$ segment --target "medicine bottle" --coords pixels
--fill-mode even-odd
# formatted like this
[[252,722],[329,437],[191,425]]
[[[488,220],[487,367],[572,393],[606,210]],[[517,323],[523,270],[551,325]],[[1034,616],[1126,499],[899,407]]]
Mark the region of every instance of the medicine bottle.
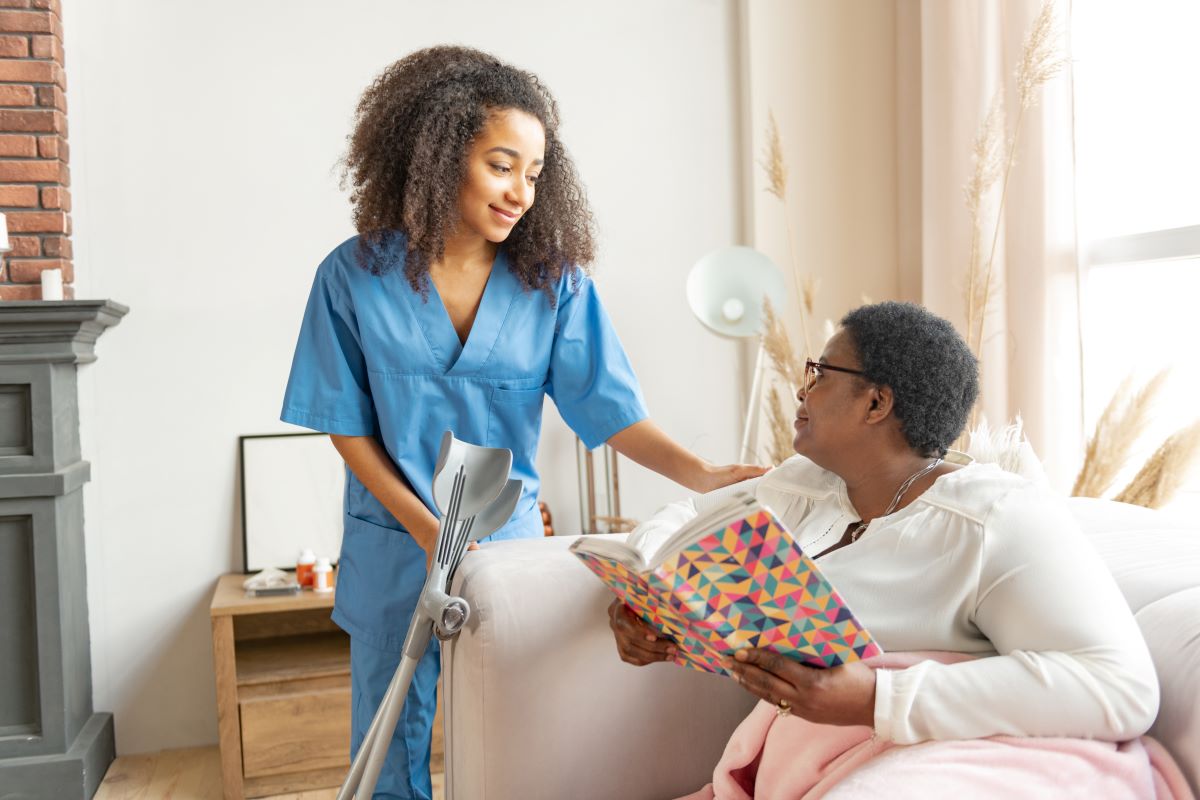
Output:
[[303,549],[297,558],[296,575],[296,581],[302,587],[311,587],[313,584],[313,571],[316,560],[314,552],[310,549]]
[[332,570],[330,559],[325,556],[317,560],[316,565],[313,571],[313,591],[319,593],[327,593],[333,591]]

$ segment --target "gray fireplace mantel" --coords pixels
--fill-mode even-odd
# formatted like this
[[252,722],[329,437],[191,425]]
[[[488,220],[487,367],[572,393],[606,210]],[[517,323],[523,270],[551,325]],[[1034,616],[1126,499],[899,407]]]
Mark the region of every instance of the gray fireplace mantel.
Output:
[[29,363],[37,361],[56,363],[89,363],[96,360],[95,342],[108,327],[115,326],[128,311],[127,307],[109,300],[85,300],[81,301],[12,301],[0,302],[0,363]]
[[95,342],[106,329],[117,324],[129,309],[111,301],[0,302],[0,800],[91,798],[114,757],[113,715],[93,711],[87,599],[82,488],[91,471],[80,450],[77,378],[78,365],[96,361]]

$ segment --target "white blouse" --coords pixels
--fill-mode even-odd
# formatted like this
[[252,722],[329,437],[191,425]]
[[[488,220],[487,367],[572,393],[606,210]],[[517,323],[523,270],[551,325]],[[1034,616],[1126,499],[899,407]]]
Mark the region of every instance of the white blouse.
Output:
[[[992,464],[974,464],[939,477],[932,487],[898,512],[873,520],[859,540],[817,559],[821,569],[885,651],[941,650],[982,656],[949,666],[927,661],[905,670],[876,670],[875,729],[877,736],[899,743],[1005,735],[1085,737],[1121,742],[1148,730],[1158,712],[1158,686],[1151,658],[1128,606],[1113,579],[1058,496]],[[860,518],[848,499],[843,480],[798,455],[757,481],[756,494],[796,535],[805,551],[819,553],[837,542],[848,525]],[[713,500],[708,497],[669,505],[632,535],[650,543],[676,529]]]

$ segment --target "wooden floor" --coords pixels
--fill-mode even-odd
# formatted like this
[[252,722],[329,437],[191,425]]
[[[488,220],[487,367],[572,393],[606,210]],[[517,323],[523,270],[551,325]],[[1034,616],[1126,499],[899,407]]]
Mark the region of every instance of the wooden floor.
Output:
[[[163,751],[157,753],[119,757],[110,767],[96,795],[94,800],[221,800],[222,796],[219,752],[216,746]],[[335,800],[337,788],[329,788],[298,793],[272,796],[271,800]],[[443,775],[439,772],[432,775],[434,800],[444,800]]]

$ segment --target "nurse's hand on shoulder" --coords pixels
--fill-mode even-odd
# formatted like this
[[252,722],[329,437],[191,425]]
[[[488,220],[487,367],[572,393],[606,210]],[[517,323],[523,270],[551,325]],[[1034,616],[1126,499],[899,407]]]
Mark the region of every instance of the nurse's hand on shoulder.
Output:
[[720,466],[709,464],[704,464],[701,469],[700,474],[694,478],[693,489],[701,493],[715,490],[725,486],[760,476],[769,471],[770,467],[750,464],[736,464]]
[[643,419],[611,436],[607,442],[613,449],[641,465],[675,481],[693,491],[703,493],[764,474],[769,468],[756,465],[738,464],[721,466],[713,465],[682,446],[670,437],[650,419]]

